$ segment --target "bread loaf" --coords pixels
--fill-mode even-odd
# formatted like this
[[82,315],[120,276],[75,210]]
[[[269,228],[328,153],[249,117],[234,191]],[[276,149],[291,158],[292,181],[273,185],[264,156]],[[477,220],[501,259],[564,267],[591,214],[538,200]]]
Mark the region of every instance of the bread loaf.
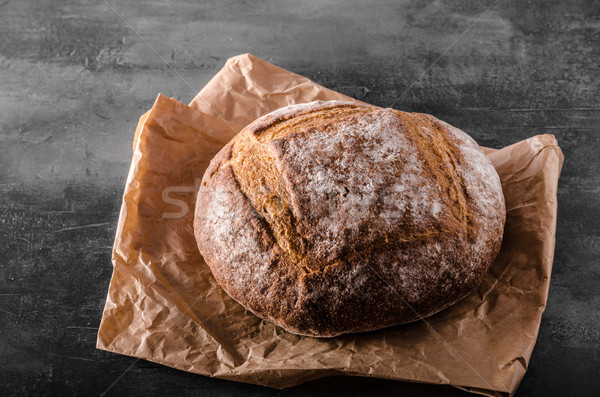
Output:
[[429,115],[406,112],[347,102],[330,101],[289,106],[264,116],[247,126],[217,154],[206,171],[197,198],[194,227],[198,247],[220,286],[234,299],[256,315],[296,334],[324,337],[372,330],[413,321],[429,316],[457,302],[479,284],[500,249],[505,219],[505,205],[499,178],[490,161],[467,134]]

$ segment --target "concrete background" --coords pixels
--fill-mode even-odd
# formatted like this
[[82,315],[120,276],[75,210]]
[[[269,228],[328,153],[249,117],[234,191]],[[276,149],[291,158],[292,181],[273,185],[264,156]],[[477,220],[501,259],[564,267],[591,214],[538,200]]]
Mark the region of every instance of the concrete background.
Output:
[[[595,395],[600,388],[600,123],[600,1],[381,1],[376,4],[356,1],[166,1],[66,0],[23,1],[0,0],[0,382],[3,394],[102,394],[135,360],[94,349],[95,339],[112,270],[110,256],[122,194],[131,156],[132,135],[139,116],[150,107],[159,92],[187,103],[230,57],[247,51],[333,89],[377,105],[432,114],[468,132],[481,144],[498,148],[536,134],[555,133],[566,157],[559,189],[559,210],[556,254],[548,304],[529,369],[519,389],[520,396]],[[242,395],[246,396],[303,395],[468,395],[450,387],[340,377],[318,380],[283,392],[188,374],[140,360],[127,371],[108,394]]]

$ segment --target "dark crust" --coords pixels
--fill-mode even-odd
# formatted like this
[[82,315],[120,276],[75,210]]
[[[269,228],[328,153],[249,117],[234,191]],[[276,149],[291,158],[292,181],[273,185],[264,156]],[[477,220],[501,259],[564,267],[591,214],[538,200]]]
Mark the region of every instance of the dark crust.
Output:
[[[478,156],[476,144],[465,134],[429,115],[415,114],[346,102],[315,102],[310,104],[279,110],[252,123],[218,153],[207,169],[198,195],[194,226],[199,249],[219,284],[237,301],[258,316],[297,334],[324,337],[336,336],[344,333],[368,331],[417,320],[437,312],[458,301],[478,285],[500,249],[505,218],[505,208],[499,180],[487,158]],[[357,230],[348,230],[345,239],[335,240],[335,247],[319,247],[318,241],[324,237],[316,222],[330,219],[311,217],[307,206],[310,194],[302,190],[306,170],[316,169],[316,164],[298,164],[298,142],[308,143],[315,135],[314,123],[307,130],[298,125],[286,134],[265,143],[273,155],[279,171],[286,178],[291,210],[296,218],[292,227],[307,241],[302,253],[303,264],[283,248],[272,231],[269,221],[242,191],[239,181],[245,174],[238,174],[232,162],[236,142],[246,139],[258,139],[271,128],[323,110],[343,113],[332,126],[342,125],[341,119],[351,123],[386,118],[393,121],[387,127],[404,136],[416,150],[426,168],[418,177],[426,184],[447,187],[438,191],[442,210],[437,218],[404,216],[397,224],[381,223],[376,216],[380,206],[368,209],[364,223],[358,223]],[[496,176],[487,181],[477,179],[473,161],[481,169]],[[317,205],[316,212],[325,211]],[[310,211],[316,211],[313,201]],[[353,156],[363,155],[350,151]]]
[[261,117],[244,128],[249,134],[258,135],[263,131],[272,126],[301,115],[321,110],[337,108],[346,108],[350,109],[355,108],[373,107],[375,106],[350,102],[338,101],[316,101],[311,103],[289,106],[278,110]]

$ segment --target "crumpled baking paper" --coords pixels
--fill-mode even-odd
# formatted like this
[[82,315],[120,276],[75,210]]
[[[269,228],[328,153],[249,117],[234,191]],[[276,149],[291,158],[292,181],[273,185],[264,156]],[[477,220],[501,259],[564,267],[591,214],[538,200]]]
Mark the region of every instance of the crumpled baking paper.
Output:
[[193,232],[193,212],[197,188],[209,161],[241,128],[261,115],[286,105],[317,100],[354,100],[246,53],[230,59],[223,68],[188,105],[160,95],[151,110],[140,118],[134,140],[133,158],[124,193],[112,258],[114,268],[97,340],[97,348],[151,361],[198,374],[280,388],[286,387],[329,375],[340,374],[449,385],[485,395],[512,395],[525,374],[538,333],[542,313],[546,305],[554,250],[557,207],[557,183],[564,156],[552,135],[539,135],[498,150],[485,149],[501,178],[507,206],[506,228],[501,252],[480,286],[460,302],[426,320],[373,332],[322,339],[294,335],[256,317],[230,298],[218,285],[197,249]]

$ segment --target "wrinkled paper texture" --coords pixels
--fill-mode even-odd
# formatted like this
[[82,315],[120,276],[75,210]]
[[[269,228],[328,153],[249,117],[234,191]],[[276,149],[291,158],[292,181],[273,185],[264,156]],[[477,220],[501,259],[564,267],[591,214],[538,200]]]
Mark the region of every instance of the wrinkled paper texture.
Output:
[[338,374],[450,385],[481,394],[513,394],[524,375],[537,337],[542,313],[546,305],[554,250],[557,206],[557,187],[563,156],[553,135],[539,135],[499,150],[485,149],[502,180],[507,210],[506,228],[501,252],[478,289],[455,305],[423,321],[373,332],[322,339],[294,335],[253,315],[227,295],[218,285],[197,249],[193,232],[193,213],[198,185],[212,157],[244,126],[258,117],[283,106],[316,100],[354,100],[246,53],[230,59],[223,68],[188,105],[160,95],[151,110],[141,117],[135,136],[132,162],[125,189],[112,258],[114,268],[97,340],[98,348],[151,361],[198,374],[280,388],[296,385],[312,379]]

